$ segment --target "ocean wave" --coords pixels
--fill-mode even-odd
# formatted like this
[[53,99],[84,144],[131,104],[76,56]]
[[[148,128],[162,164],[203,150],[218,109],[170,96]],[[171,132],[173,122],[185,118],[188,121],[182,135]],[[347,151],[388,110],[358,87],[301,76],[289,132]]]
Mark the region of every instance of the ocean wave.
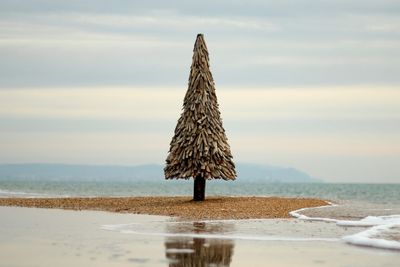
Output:
[[[103,225],[100,229],[119,232],[125,234],[130,234],[152,236],[159,236],[175,238],[194,238],[240,240],[261,241],[282,241],[305,242],[344,242],[351,245],[365,246],[383,249],[400,250],[400,215],[372,216],[368,216],[362,219],[353,221],[319,217],[310,217],[301,213],[306,210],[340,206],[333,203],[329,203],[329,205],[318,207],[301,209],[290,212],[290,215],[300,220],[322,222],[314,225],[299,224],[290,220],[259,219],[239,220],[215,220],[191,221],[169,221],[157,220],[145,223],[137,222],[126,224]],[[324,226],[324,222],[335,224],[331,226]],[[355,232],[361,227],[366,229],[363,231]],[[321,232],[318,227],[326,230]],[[331,234],[323,233],[331,231]]]
[[[125,234],[130,234],[150,236],[174,237],[183,238],[193,238],[216,239],[238,240],[259,241],[293,241],[304,242],[315,241],[332,242],[336,242],[340,240],[337,238],[301,237],[268,236],[256,234],[252,235],[246,234],[234,234],[230,233],[226,234],[210,233],[200,233],[186,232],[182,233],[159,231],[155,231],[154,227],[151,231],[143,231],[144,224],[140,223],[132,223],[128,224],[104,225],[100,228],[104,230],[115,231]],[[160,222],[166,225],[172,222]],[[146,226],[149,226],[149,223],[146,223]],[[180,223],[188,223],[186,222],[177,222]]]
[[[300,213],[300,212],[311,209],[316,209],[314,208],[304,208],[290,212],[290,215],[298,219],[304,220],[332,222],[341,227],[369,227],[368,229],[354,234],[342,237],[343,241],[349,244],[360,246],[372,247],[376,248],[385,249],[400,250],[400,215],[372,216],[368,216],[360,220],[341,220],[329,218],[315,217],[310,217]],[[331,203],[327,206],[316,207],[319,208],[337,206],[336,204]]]
[[387,224],[375,226],[368,229],[362,232],[352,235],[343,237],[343,240],[348,243],[361,246],[365,246],[381,248],[387,249],[400,250],[400,242],[396,240],[390,240],[386,238],[382,237],[383,236],[399,235],[399,230],[393,230],[400,226],[400,222],[393,224]]
[[45,194],[33,193],[29,192],[17,191],[12,191],[8,190],[0,189],[0,197],[4,198],[11,197],[19,197],[28,198],[43,197],[47,197],[50,195]]

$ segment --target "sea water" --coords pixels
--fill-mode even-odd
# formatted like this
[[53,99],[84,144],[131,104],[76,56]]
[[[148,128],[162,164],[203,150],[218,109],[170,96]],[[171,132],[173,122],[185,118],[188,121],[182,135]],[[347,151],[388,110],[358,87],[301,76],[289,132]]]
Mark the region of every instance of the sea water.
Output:
[[[350,184],[328,183],[250,183],[235,181],[209,181],[206,185],[206,194],[209,196],[215,195],[236,196],[272,196],[295,197],[310,197],[328,199],[332,201],[345,200],[385,204],[400,204],[400,184]],[[180,180],[153,182],[137,182],[105,180],[94,181],[38,180],[13,180],[0,177],[0,196],[4,197],[13,196],[28,197],[47,196],[51,197],[74,196],[175,196],[192,195],[193,180]]]
[[[206,240],[211,243],[215,240],[234,240],[277,242],[334,242],[380,249],[390,250],[396,253],[400,252],[400,215],[370,216],[353,220],[344,220],[327,217],[311,217],[301,213],[305,211],[319,210],[338,207],[338,204],[331,203],[327,206],[312,208],[305,208],[293,211],[289,214],[298,220],[276,219],[219,220],[171,221],[162,220],[143,223],[137,222],[126,224],[103,225],[101,229],[127,234],[146,236],[161,236],[171,240],[174,245],[173,250],[185,249],[182,251],[175,251],[175,253],[193,253],[196,251],[188,252],[187,248],[192,249],[193,240]],[[336,216],[334,211],[332,217]]]
[[[197,222],[156,222],[144,224],[104,225],[103,229],[121,232],[126,234],[147,235],[157,235],[185,239],[189,238],[258,240],[263,241],[287,241],[300,242],[307,241],[340,242],[355,245],[395,250],[400,252],[400,184],[341,184],[319,183],[312,184],[300,183],[256,183],[211,181],[207,183],[206,195],[245,196],[311,197],[326,199],[332,202],[329,206],[320,208],[302,209],[291,213],[299,222],[280,220],[211,221]],[[169,196],[191,195],[193,182],[191,181],[130,182],[126,181],[90,181],[14,180],[0,179],[0,197],[50,197],[83,196]]]

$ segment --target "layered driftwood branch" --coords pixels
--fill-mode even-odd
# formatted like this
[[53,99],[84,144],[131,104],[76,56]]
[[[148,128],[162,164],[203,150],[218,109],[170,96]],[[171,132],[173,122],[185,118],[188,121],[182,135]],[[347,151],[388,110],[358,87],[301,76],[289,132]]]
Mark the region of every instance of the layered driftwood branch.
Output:
[[183,112],[177,123],[174,135],[170,144],[169,154],[166,160],[165,175],[166,179],[180,178],[187,179],[200,176],[209,179],[215,178],[216,179],[234,180],[236,176],[235,168],[219,110],[213,77],[209,69],[209,57],[207,47],[205,43],[203,35],[199,33],[194,46],[193,55],[188,87],[184,100],[183,107]]

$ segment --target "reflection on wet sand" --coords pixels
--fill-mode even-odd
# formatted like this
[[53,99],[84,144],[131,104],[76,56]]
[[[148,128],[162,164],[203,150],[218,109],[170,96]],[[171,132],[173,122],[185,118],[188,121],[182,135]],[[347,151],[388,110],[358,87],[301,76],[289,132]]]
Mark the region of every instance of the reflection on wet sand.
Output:
[[[169,237],[165,239],[166,257],[169,262],[169,267],[189,267],[226,266],[230,266],[233,254],[234,243],[232,240],[220,239],[214,239],[191,237]],[[215,224],[199,223],[195,222],[188,224],[172,224],[168,225],[167,229],[169,233],[177,233],[196,234],[200,233],[204,234],[209,233],[224,233],[232,230],[232,225]]]

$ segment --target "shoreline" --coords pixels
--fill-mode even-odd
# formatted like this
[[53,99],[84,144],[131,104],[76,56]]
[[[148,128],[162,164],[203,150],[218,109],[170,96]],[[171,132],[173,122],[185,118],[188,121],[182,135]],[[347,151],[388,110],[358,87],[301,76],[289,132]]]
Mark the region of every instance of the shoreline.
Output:
[[75,212],[71,210],[12,207],[0,207],[0,214],[3,218],[0,222],[0,257],[4,266],[17,266],[21,267],[35,265],[44,267],[57,265],[61,267],[74,266],[124,267],[130,265],[162,267],[169,266],[195,266],[194,261],[198,260],[209,265],[225,262],[225,266],[246,266],[263,267],[267,261],[274,266],[283,267],[289,266],[310,267],[327,266],[331,267],[344,266],[397,267],[400,255],[397,251],[382,250],[351,246],[340,240],[344,236],[356,234],[365,228],[349,227],[339,227],[335,224],[317,221],[293,220],[282,219],[264,220],[202,222],[190,221],[172,221],[167,217],[96,211]]
[[175,217],[183,219],[206,219],[210,220],[233,219],[262,219],[293,218],[290,214],[290,212],[304,208],[310,208],[329,205],[329,201],[313,198],[296,198],[274,197],[235,197],[217,196],[209,197],[203,202],[193,202],[191,197],[181,197],[153,196],[151,197],[78,197],[56,198],[0,198],[0,206],[14,206],[21,207],[61,209],[70,210],[87,210],[104,211],[121,213],[155,215]]
[[[397,251],[381,245],[385,241],[381,237],[371,236],[377,245],[350,242],[346,239],[350,236],[356,237],[370,231],[370,227],[355,225],[351,227],[341,227],[337,224],[324,221],[314,221],[308,211],[325,210],[317,206],[291,212],[298,213],[305,211],[311,220],[297,219],[235,220],[176,220],[176,218],[146,214],[134,214],[126,211],[112,212],[106,210],[82,209],[80,213],[66,207],[38,208],[9,206],[0,208],[1,221],[0,234],[0,257],[4,266],[18,266],[39,265],[44,267],[57,265],[61,267],[74,265],[79,266],[119,267],[135,264],[142,266],[165,266],[171,263],[188,266],[196,259],[209,263],[215,263],[215,259],[225,259],[231,263],[225,266],[265,266],[266,259],[275,266],[285,267],[294,265],[303,267],[324,266],[334,267],[347,265],[376,267],[381,266],[395,267],[400,255]],[[300,199],[284,199],[294,203]],[[35,256],[46,254],[45,260]],[[84,201],[89,198],[78,198]],[[233,202],[231,198],[224,200]],[[189,201],[191,205],[197,202]],[[19,255],[29,255],[24,258]],[[283,200],[277,197],[276,201]]]

